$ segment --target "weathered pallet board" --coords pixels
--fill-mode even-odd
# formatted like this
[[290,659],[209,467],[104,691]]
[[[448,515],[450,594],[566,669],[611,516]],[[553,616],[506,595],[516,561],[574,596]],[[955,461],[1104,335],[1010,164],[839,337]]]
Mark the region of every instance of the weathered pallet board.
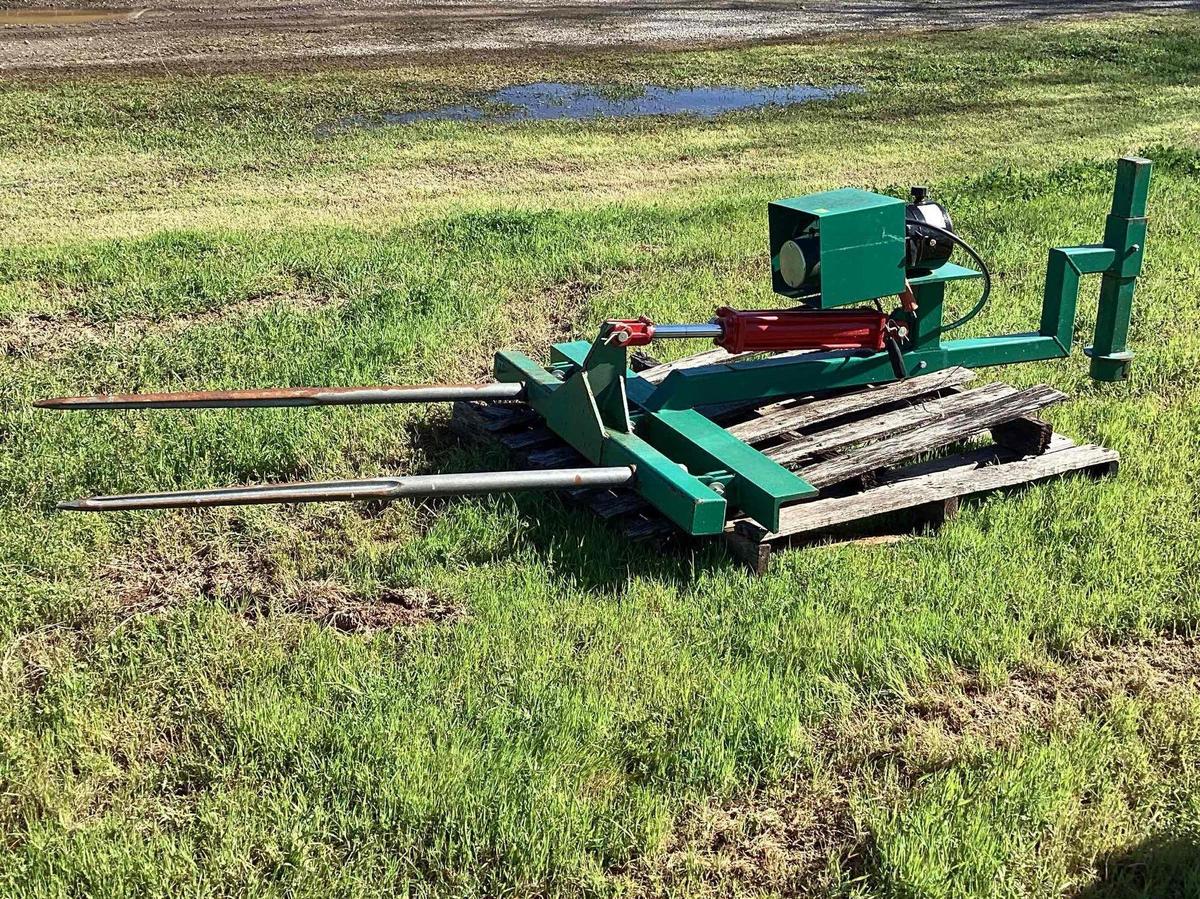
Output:
[[1119,461],[1117,452],[1094,445],[1067,445],[1041,455],[1014,458],[1011,453],[994,446],[941,459],[888,474],[880,486],[854,494],[826,498],[789,506],[782,511],[779,530],[771,534],[747,518],[730,523],[726,536],[733,551],[760,572],[769,557],[772,544],[825,533],[833,527],[851,522],[865,522],[886,514],[907,511],[916,513],[912,524],[939,524],[955,515],[962,499],[995,491],[1034,484],[1078,471],[1095,476],[1114,474]]
[[[1076,446],[1035,415],[1066,396],[1045,385],[1020,390],[998,382],[970,388],[973,371],[953,369],[882,386],[795,397],[763,404],[734,404],[702,410],[734,435],[791,468],[823,490],[817,499],[784,507],[778,532],[770,533],[747,519],[732,517],[725,534],[730,549],[759,573],[767,566],[773,546],[846,534],[860,538],[885,522],[892,531],[934,528],[955,515],[963,498],[1029,484],[1075,472],[1099,474],[1115,472],[1118,454],[1098,446]],[[528,467],[559,467],[585,464],[581,457],[542,424],[539,418],[521,403],[456,403],[453,426],[470,437],[500,443]],[[569,490],[567,498],[617,526],[629,540],[664,540],[677,532],[630,488]],[[674,370],[739,361],[720,349],[644,370],[641,376],[657,382]],[[990,432],[993,445],[944,455],[945,449]],[[942,456],[918,462],[909,461],[940,452]]]
[[762,408],[759,416],[727,428],[732,435],[754,446],[789,431],[797,431],[817,424],[868,410],[882,409],[894,403],[918,399],[942,391],[960,387],[974,378],[974,372],[964,368],[955,368],[932,375],[914,378],[877,388],[869,388],[814,401],[790,400]]
[[[963,497],[1017,485],[1031,483],[1071,471],[1106,468],[1118,462],[1117,454],[1103,447],[1085,445],[1064,448],[1055,452],[1013,460],[998,457],[994,447],[937,461],[942,464],[918,474],[899,472],[889,476],[876,488],[846,496],[825,498],[790,506],[783,510],[776,537],[793,536],[843,522],[914,507],[952,497]],[[765,537],[768,533],[747,519],[734,524],[740,533],[750,536]],[[992,464],[981,464],[981,458],[987,460]]]
[[972,390],[925,402],[899,410],[868,414],[842,425],[806,435],[799,435],[782,444],[764,451],[766,455],[781,464],[793,467],[800,461],[874,439],[893,436],[900,433],[936,423],[957,415],[966,415],[990,403],[1016,393],[1016,389],[1003,384],[990,384]]
[[1040,410],[1066,398],[1063,393],[1047,386],[1041,385],[960,410],[954,414],[913,429],[845,451],[834,458],[799,469],[801,476],[817,487],[832,485],[864,473],[890,466],[919,454],[929,452],[968,438],[984,429]]

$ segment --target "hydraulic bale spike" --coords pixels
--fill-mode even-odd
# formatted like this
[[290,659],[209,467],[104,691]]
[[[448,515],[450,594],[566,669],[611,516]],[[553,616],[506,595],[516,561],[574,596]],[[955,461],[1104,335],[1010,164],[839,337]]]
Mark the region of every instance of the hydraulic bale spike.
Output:
[[[605,321],[595,341],[554,344],[548,367],[514,351],[496,353],[493,384],[402,387],[301,388],[75,397],[42,400],[36,405],[52,409],[229,408],[450,401],[462,399],[523,400],[541,416],[547,426],[596,468],[436,475],[99,497],[60,504],[65,509],[88,511],[179,508],[275,502],[346,501],[520,490],[628,485],[687,534],[708,535],[721,532],[731,506],[773,531],[783,504],[816,497],[816,488],[713,423],[699,410],[715,404],[761,401],[817,391],[888,382],[956,366],[977,367],[1068,357],[1071,349],[1080,277],[1088,273],[1102,276],[1094,342],[1086,350],[1093,379],[1110,382],[1127,377],[1132,355],[1126,346],[1134,289],[1145,251],[1147,197],[1152,164],[1142,158],[1121,158],[1102,244],[1050,249],[1040,328],[1035,332],[952,340],[943,338],[982,310],[991,292],[991,276],[981,255],[955,233],[948,211],[915,187],[910,202],[850,188],[772,202],[767,213],[774,292],[791,299],[789,308],[747,312],[720,307],[711,322],[658,325],[645,318]],[[628,366],[627,349],[663,339],[710,339],[736,356],[730,362],[673,371],[658,384],[637,376]],[[981,278],[981,296],[973,308],[954,322],[942,321],[946,284]],[[979,267],[971,268],[949,261],[957,247]]]

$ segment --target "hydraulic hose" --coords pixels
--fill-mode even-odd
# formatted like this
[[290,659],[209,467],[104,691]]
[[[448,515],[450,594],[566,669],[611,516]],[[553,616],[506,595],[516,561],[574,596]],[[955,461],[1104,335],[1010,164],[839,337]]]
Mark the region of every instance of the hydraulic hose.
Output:
[[920,220],[910,218],[905,220],[912,224],[919,225],[922,229],[931,231],[959,246],[968,254],[979,267],[983,280],[983,288],[979,299],[971,310],[950,324],[942,326],[941,332],[945,333],[956,329],[964,325],[980,313],[987,303],[990,296],[992,284],[990,272],[986,263],[978,252],[966,241],[953,232]]

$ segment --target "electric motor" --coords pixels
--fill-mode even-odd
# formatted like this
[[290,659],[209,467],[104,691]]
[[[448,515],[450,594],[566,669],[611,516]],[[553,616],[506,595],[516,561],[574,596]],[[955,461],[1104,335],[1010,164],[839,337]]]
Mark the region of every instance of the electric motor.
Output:
[[911,201],[906,207],[906,251],[905,266],[910,274],[926,274],[938,268],[948,261],[953,251],[953,242],[945,235],[954,233],[953,226],[948,212],[945,207],[929,198],[927,187],[917,186],[911,190]]

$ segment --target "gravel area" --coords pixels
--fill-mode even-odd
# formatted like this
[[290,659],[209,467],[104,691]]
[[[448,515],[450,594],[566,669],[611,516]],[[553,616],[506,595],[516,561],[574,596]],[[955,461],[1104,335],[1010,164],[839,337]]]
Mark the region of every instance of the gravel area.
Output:
[[0,71],[44,73],[102,68],[156,69],[168,72],[188,70],[244,70],[336,64],[375,64],[440,56],[500,52],[566,52],[608,47],[680,47],[792,40],[850,30],[950,29],[1057,16],[1094,16],[1125,12],[1200,11],[1200,0],[975,0],[879,0],[856,2],[825,0],[513,0],[506,2],[391,0],[304,0],[285,4],[258,0],[230,0],[224,3],[123,8],[85,2],[53,3],[0,9]]

